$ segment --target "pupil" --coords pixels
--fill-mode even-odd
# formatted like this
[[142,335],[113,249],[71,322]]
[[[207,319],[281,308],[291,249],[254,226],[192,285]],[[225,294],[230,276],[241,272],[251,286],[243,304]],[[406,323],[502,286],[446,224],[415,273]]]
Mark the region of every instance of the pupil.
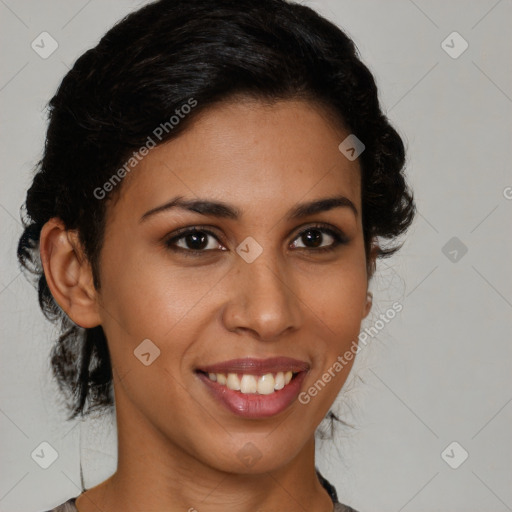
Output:
[[191,234],[187,235],[186,240],[187,240],[187,244],[190,248],[194,250],[198,250],[202,249],[207,246],[207,235],[203,233],[204,234],[193,233],[195,234]]
[[318,230],[309,230],[302,236],[303,240],[302,240],[305,245],[309,245],[307,244],[310,243],[310,246],[315,247],[319,246],[321,244],[322,238],[322,233]]

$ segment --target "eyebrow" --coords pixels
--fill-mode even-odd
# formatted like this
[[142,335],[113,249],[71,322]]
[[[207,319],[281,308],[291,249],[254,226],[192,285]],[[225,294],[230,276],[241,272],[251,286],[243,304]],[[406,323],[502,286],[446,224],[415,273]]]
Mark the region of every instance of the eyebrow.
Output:
[[[236,220],[242,218],[242,212],[237,208],[224,202],[201,199],[185,199],[181,196],[178,196],[173,199],[161,205],[151,209],[142,215],[140,222],[144,221],[150,217],[159,213],[170,210],[174,208],[178,208],[198,213],[203,215]],[[357,219],[358,214],[358,210],[352,201],[344,196],[336,196],[321,199],[301,204],[294,207],[286,216],[286,220],[294,220],[313,215],[321,212],[330,210],[341,207],[347,207],[352,210]]]

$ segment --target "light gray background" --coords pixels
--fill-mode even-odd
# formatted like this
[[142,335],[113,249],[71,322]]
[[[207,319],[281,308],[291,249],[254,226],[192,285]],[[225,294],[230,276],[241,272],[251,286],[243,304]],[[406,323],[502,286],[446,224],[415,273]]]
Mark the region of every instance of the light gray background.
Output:
[[[457,1],[395,0],[321,0],[307,3],[347,30],[377,79],[384,108],[407,142],[409,154],[408,172],[420,212],[400,254],[382,264],[372,287],[375,297],[374,313],[364,324],[369,328],[396,299],[404,308],[359,355],[343,396],[341,412],[358,426],[354,432],[340,430],[335,440],[318,444],[318,466],[337,488],[341,500],[362,512],[467,511],[503,512],[512,510],[511,464],[512,448],[510,429],[512,416],[511,361],[512,288],[510,222],[512,203],[511,146],[512,78],[510,70],[512,2],[508,0]],[[46,122],[44,108],[70,65],[116,21],[144,2],[88,0],[0,0],[0,33],[2,53],[0,88],[2,124],[0,214],[1,265],[0,294],[2,346],[0,427],[1,439],[0,511],[41,511],[80,493],[79,459],[81,455],[87,488],[100,482],[115,470],[115,419],[68,423],[49,372],[48,354],[56,332],[43,318],[37,304],[35,291],[20,273],[14,255],[20,227],[18,211],[31,180],[31,172],[42,151]],[[32,460],[31,453],[45,440],[57,450],[59,458],[45,471]],[[31,48],[31,42],[43,31],[49,32],[60,46],[45,60]],[[470,44],[458,58],[450,57],[440,44],[455,30]],[[447,457],[454,464],[466,450],[470,457],[455,470],[440,455],[453,440],[460,444]],[[453,53],[462,48],[459,38],[446,40]],[[457,246],[441,250],[452,237],[458,237]],[[461,258],[461,243],[469,250]]]

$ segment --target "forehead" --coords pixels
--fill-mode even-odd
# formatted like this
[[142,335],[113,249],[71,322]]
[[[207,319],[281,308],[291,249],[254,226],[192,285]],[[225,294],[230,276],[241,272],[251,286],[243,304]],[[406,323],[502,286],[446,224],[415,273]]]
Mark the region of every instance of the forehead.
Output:
[[142,215],[145,211],[178,195],[190,198],[205,198],[221,200],[238,206],[241,210],[276,211],[285,207],[290,207],[299,201],[339,194],[346,195],[360,209],[360,170],[358,162],[348,160],[338,149],[339,144],[349,134],[339,123],[335,123],[323,107],[306,101],[290,100],[268,103],[246,99],[221,103],[200,113],[181,135],[152,149],[124,179],[120,196],[115,207],[132,216]]

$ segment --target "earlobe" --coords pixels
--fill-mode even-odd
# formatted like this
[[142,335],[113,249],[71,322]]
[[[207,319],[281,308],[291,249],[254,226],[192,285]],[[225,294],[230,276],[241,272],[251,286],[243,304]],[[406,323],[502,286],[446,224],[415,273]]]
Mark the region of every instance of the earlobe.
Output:
[[376,263],[379,252],[379,247],[376,243],[372,243],[367,267],[368,280],[369,282],[372,278],[376,270]]
[[363,314],[363,318],[366,318],[371,310],[373,301],[373,293],[368,291],[367,293],[365,306],[364,309]]
[[[376,270],[376,262],[379,252],[379,247],[376,243],[372,243],[370,254],[368,259],[367,270],[367,278],[369,283],[373,276]],[[363,318],[366,318],[371,310],[373,302],[373,295],[371,291],[367,291],[366,300],[363,310]]]
[[97,293],[93,285],[92,273],[90,265],[81,248],[76,231],[67,230],[60,218],[52,218],[42,228],[40,238],[40,256],[48,286],[55,300],[61,308],[73,322],[82,327],[87,328],[95,327],[101,323],[98,311]]

